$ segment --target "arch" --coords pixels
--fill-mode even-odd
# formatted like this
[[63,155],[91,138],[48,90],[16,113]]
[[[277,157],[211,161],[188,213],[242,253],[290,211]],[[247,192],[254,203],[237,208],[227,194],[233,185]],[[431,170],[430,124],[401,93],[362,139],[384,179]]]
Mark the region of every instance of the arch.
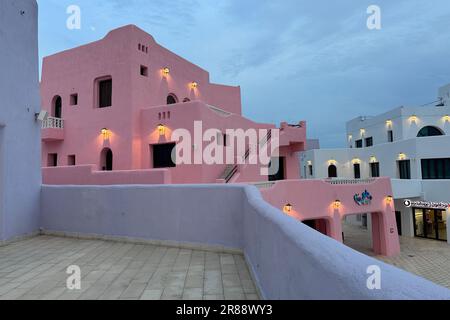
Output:
[[62,118],[62,98],[58,95],[54,97],[52,101],[52,109],[51,113],[52,117],[58,118]]
[[167,103],[168,105],[173,104],[174,104],[178,103],[178,99],[175,94],[172,94],[172,93],[168,95],[167,98]]
[[111,149],[109,148],[104,148],[101,153],[100,166],[102,171],[112,171],[113,169],[113,154]]
[[337,178],[338,176],[337,172],[337,168],[336,165],[332,164],[330,166],[329,164],[328,171],[328,178]]
[[436,136],[440,136],[445,135],[443,131],[439,128],[434,126],[426,126],[421,129],[418,134],[417,137],[425,137]]
[[192,101],[188,98],[184,98],[183,101],[183,103],[186,103]]

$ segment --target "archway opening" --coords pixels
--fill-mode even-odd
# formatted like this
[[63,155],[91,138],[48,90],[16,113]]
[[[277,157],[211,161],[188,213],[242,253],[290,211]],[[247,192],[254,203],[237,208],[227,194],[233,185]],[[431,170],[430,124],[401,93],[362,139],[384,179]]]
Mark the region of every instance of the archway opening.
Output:
[[336,165],[333,164],[328,167],[328,178],[337,178],[338,176],[337,171],[337,169]]
[[52,107],[52,115],[53,117],[61,119],[62,117],[62,98],[59,96],[55,96],[53,100]]
[[319,232],[325,235],[330,236],[330,224],[329,220],[325,219],[316,219],[312,220],[308,220],[302,221],[302,223]]
[[101,160],[100,164],[102,172],[103,171],[112,171],[113,169],[113,154],[111,149],[109,148],[104,148],[101,153]]
[[178,103],[178,99],[177,99],[176,95],[172,94],[169,94],[167,97],[167,105],[174,104]]
[[422,137],[439,136],[443,136],[444,134],[444,132],[440,129],[436,127],[432,126],[426,126],[420,130],[417,136],[418,137]]

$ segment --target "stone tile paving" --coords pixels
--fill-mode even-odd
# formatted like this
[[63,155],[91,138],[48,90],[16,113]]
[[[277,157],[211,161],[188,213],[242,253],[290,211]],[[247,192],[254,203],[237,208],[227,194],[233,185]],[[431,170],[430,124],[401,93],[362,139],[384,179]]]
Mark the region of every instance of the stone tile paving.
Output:
[[[378,259],[402,269],[427,279],[444,287],[450,288],[450,245],[445,242],[416,238],[400,237],[401,251],[400,255],[396,257],[391,257],[375,256]],[[371,250],[372,244],[368,231],[354,226],[344,225],[345,244],[367,255],[374,256],[373,250]]]
[[[238,254],[230,254],[138,244],[103,241],[99,240],[84,240],[44,236],[40,236],[0,247],[0,300],[16,299],[27,300],[73,300],[77,299],[90,300],[105,299],[158,300],[162,299],[177,300],[259,300],[258,296],[243,256]],[[67,266],[76,265],[80,267],[82,275],[81,290],[68,290],[65,284],[69,276],[66,272]]]

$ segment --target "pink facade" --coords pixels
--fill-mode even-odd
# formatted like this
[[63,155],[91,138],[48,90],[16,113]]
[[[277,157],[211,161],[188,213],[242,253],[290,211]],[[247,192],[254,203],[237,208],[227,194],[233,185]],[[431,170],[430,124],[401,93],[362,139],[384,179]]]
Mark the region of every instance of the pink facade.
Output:
[[[275,179],[281,181],[262,191],[265,199],[274,206],[281,209],[290,202],[295,209],[291,215],[299,220],[317,219],[316,229],[342,242],[340,223],[345,214],[373,212],[375,251],[387,255],[393,255],[399,252],[398,235],[390,232],[396,226],[392,216],[393,208],[385,205],[386,192],[390,189],[389,179],[376,180],[370,188],[375,200],[366,212],[345,201],[361,191],[361,185],[334,185],[321,181],[300,181],[300,167],[299,152],[304,151],[306,143],[306,123],[273,125],[256,123],[242,116],[240,88],[209,83],[209,73],[157,44],[151,36],[135,26],[128,26],[112,31],[102,40],[45,58],[43,64],[41,91],[43,109],[50,113],[50,118],[43,123],[42,148],[43,179],[45,184],[84,184],[89,185],[120,184],[165,184],[226,183],[253,183],[268,182],[269,176],[261,172],[262,164],[239,163],[238,159],[250,160],[253,156],[250,144],[245,145],[245,149],[238,151],[236,145],[231,147],[236,153],[232,163],[218,164],[193,163],[165,166],[168,147],[179,149],[181,141],[172,136],[179,129],[185,129],[194,138],[188,143],[192,161],[209,145],[198,137],[195,124],[201,122],[203,132],[212,128],[217,129],[224,149],[234,144],[228,140],[227,129],[264,129],[262,136],[258,136],[257,150],[273,156],[272,132],[279,132],[279,145],[277,158],[281,159],[281,169]],[[330,210],[329,203],[338,196],[342,198],[342,207],[338,210]]]

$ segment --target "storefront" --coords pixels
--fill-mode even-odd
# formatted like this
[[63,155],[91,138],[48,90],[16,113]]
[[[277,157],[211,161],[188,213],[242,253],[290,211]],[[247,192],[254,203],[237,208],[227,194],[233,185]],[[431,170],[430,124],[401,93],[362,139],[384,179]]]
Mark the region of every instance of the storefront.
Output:
[[412,208],[414,223],[414,237],[424,238],[442,241],[447,241],[447,219],[448,209],[450,205],[449,203],[443,203],[418,201],[414,202],[407,200],[404,204]]

